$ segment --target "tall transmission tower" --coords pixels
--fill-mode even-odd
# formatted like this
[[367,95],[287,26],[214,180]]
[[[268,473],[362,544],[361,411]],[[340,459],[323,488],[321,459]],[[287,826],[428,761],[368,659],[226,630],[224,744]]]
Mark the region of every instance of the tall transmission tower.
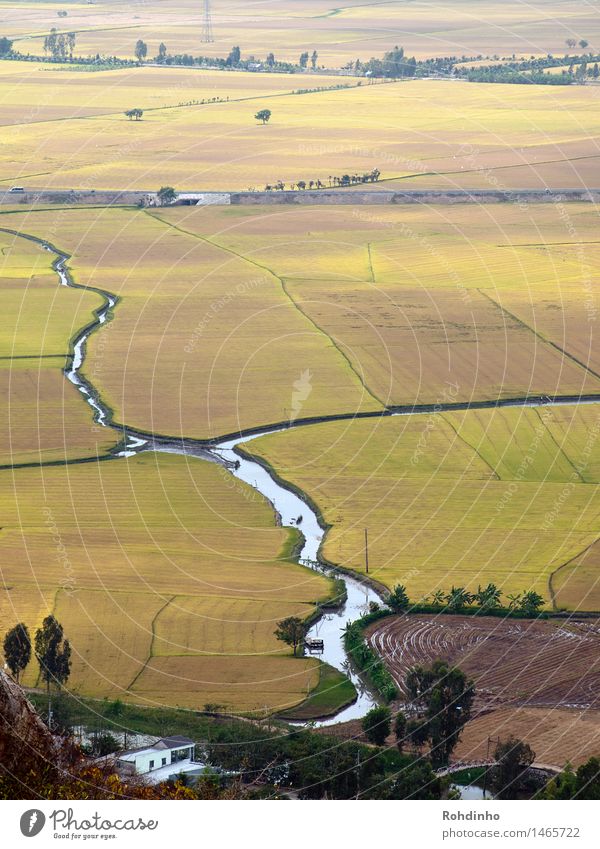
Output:
[[202,35],[201,39],[202,43],[211,43],[214,41],[212,25],[211,3],[210,0],[204,0],[203,22],[202,29]]

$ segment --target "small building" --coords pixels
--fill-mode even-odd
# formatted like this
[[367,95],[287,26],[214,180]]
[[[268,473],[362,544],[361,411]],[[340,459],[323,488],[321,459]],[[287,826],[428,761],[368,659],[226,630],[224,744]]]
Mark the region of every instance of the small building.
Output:
[[150,746],[129,750],[119,753],[116,762],[118,770],[124,775],[147,775],[151,781],[163,781],[182,772],[189,772],[197,770],[204,765],[195,762],[195,744],[191,739],[181,736],[171,736],[160,739]]

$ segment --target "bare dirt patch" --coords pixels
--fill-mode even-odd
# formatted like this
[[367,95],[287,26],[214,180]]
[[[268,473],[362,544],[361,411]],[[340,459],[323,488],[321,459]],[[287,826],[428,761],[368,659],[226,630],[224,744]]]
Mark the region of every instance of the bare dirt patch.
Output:
[[408,669],[417,664],[428,664],[439,657],[458,666],[475,682],[477,695],[476,712],[507,705],[585,710],[600,707],[600,620],[565,621],[538,621],[503,619],[494,617],[406,615],[385,619],[368,629],[367,638],[371,646],[383,657],[401,692],[405,692],[404,680]]

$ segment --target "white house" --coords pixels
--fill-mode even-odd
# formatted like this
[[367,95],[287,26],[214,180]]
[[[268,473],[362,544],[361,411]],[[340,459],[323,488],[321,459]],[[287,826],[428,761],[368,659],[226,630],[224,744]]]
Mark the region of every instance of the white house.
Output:
[[195,745],[191,739],[181,736],[172,736],[159,739],[156,743],[151,746],[121,752],[118,756],[116,761],[119,771],[125,775],[147,775],[149,779],[154,782],[163,781],[181,773],[200,772],[204,765],[194,761]]

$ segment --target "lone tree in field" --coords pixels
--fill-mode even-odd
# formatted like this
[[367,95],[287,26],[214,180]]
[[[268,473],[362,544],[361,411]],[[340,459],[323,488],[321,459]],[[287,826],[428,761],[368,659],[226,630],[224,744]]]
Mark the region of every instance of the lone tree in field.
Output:
[[278,622],[277,627],[274,633],[277,639],[293,647],[293,653],[296,657],[298,647],[303,641],[306,634],[307,628],[306,624],[298,617],[289,617]]
[[163,206],[169,205],[175,201],[177,197],[177,194],[174,188],[170,186],[162,186],[157,193],[157,198],[160,205]]
[[375,745],[384,745],[387,738],[391,730],[391,713],[389,708],[385,706],[376,706],[369,710],[362,720],[362,727],[368,740]]
[[409,696],[421,717],[418,721],[419,729],[411,726],[410,731],[423,741],[429,741],[431,749],[431,759],[435,767],[446,764],[459,739],[463,727],[470,718],[475,691],[473,684],[460,669],[448,666],[446,662],[437,659],[429,669],[419,666],[410,669],[406,677],[406,687]]
[[511,736],[505,741],[498,743],[494,752],[494,757],[497,763],[491,774],[491,782],[496,798],[512,798],[520,788],[527,770],[535,760],[535,754],[528,744]]
[[148,52],[147,44],[141,39],[139,39],[136,44],[134,53],[140,65],[146,57]]
[[271,115],[271,110],[267,109],[263,109],[255,114],[255,119],[262,121],[263,125],[269,122]]
[[31,640],[27,626],[23,623],[19,623],[6,633],[4,640],[3,647],[6,663],[18,683],[20,673],[26,669],[31,657]]
[[130,120],[134,119],[137,121],[141,120],[143,116],[143,110],[138,108],[128,110],[124,113]]
[[0,40],[0,55],[6,55],[12,51],[13,44],[12,40],[11,40],[3,36]]
[[60,687],[67,681],[71,670],[71,650],[69,641],[63,638],[63,628],[53,615],[50,615],[43,620],[42,627],[37,630],[35,636],[35,654],[39,664],[41,676],[45,682],[48,694],[50,693],[50,685],[52,681]]
[[164,62],[165,59],[167,55],[167,48],[166,46],[162,41],[160,45],[159,44],[159,49],[157,59],[158,62]]

